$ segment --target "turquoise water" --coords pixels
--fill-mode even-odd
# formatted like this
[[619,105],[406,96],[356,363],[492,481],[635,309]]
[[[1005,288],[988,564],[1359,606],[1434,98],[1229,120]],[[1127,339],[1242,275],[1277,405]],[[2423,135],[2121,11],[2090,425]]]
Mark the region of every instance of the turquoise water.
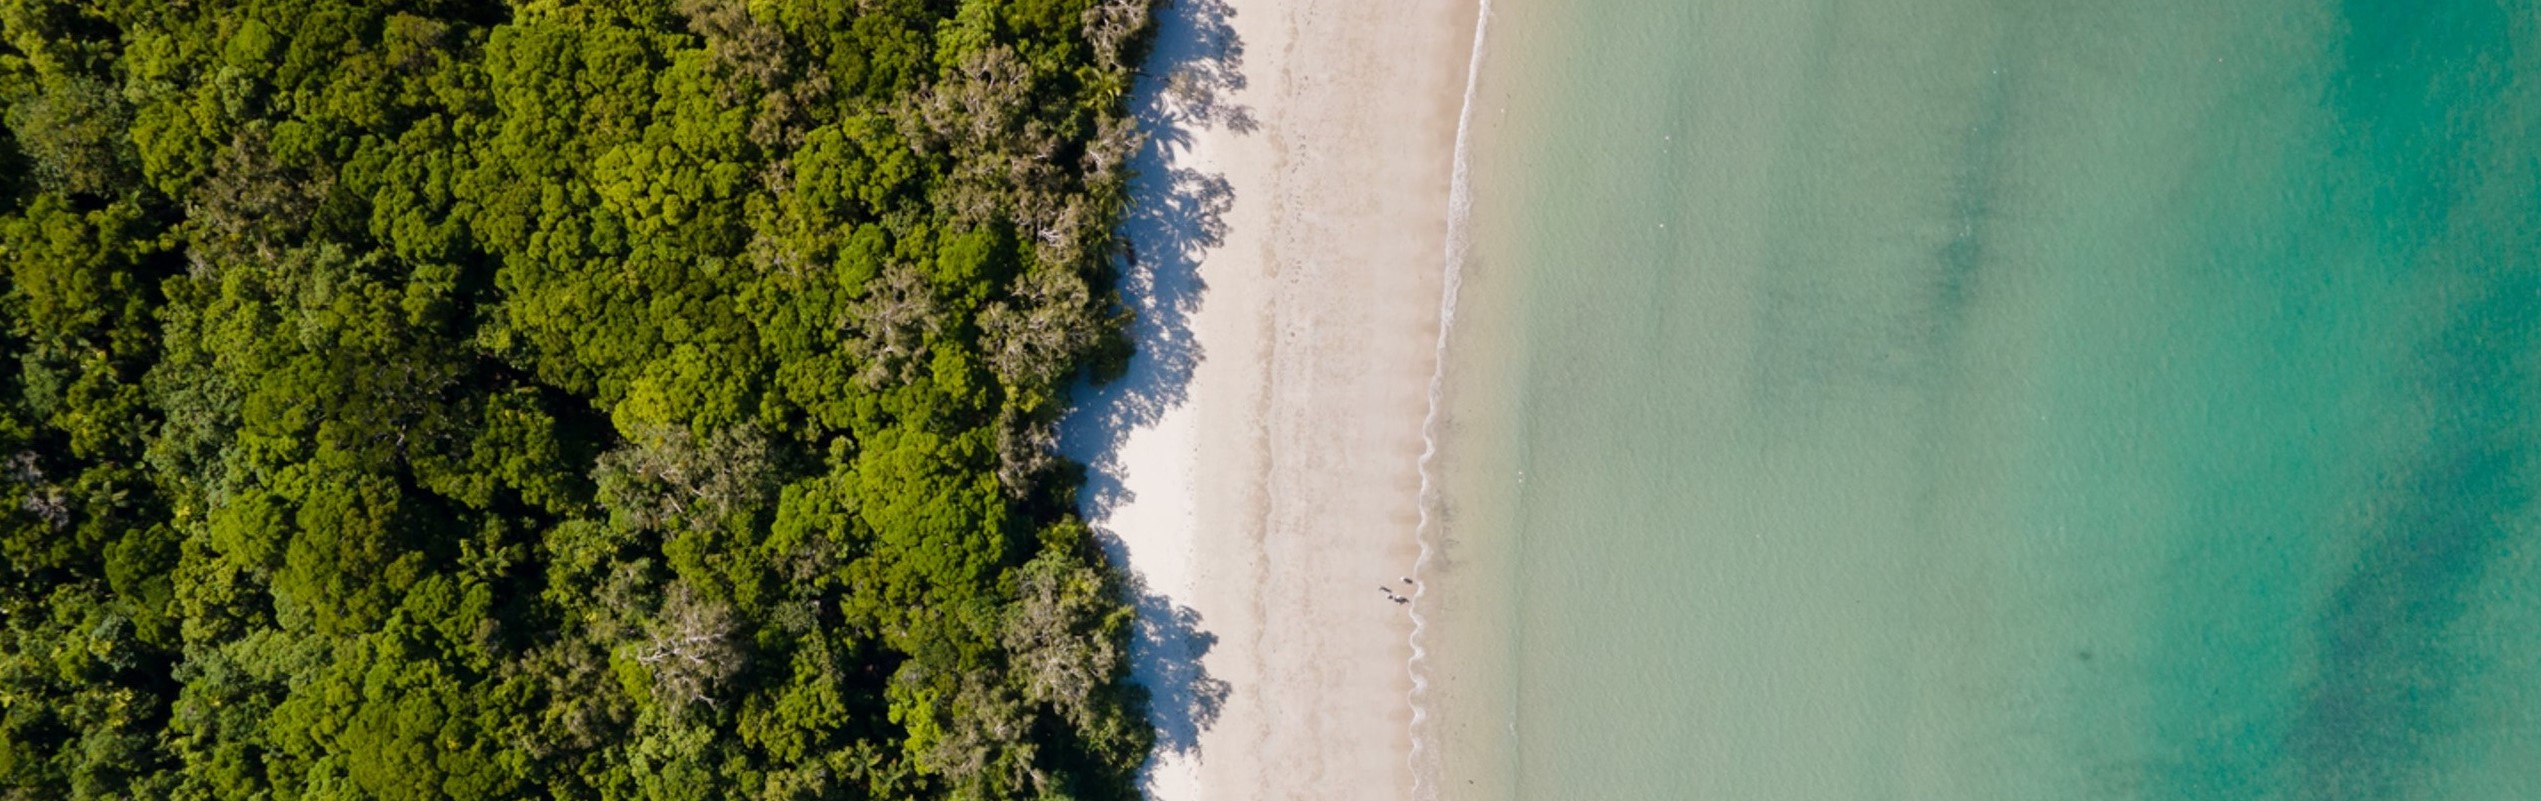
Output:
[[1431,785],[1450,799],[2541,799],[2541,193],[2541,5],[2530,2],[2306,2],[1497,0],[1475,102],[1470,257],[1452,339],[1441,452],[1440,600],[1429,641]]

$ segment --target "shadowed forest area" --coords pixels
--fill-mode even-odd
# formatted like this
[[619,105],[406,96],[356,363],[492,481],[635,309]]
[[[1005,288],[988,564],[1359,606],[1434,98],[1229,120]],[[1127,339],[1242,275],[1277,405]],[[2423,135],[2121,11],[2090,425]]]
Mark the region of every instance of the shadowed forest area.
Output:
[[0,799],[859,798],[1127,798],[1156,737],[1124,656],[1136,624],[1129,592],[1076,512],[1083,471],[1053,453],[1069,386],[1121,373],[1132,347],[1115,274],[1133,159],[1145,148],[1127,96],[1150,33],[1146,0],[0,0],[0,350],[0,699]]

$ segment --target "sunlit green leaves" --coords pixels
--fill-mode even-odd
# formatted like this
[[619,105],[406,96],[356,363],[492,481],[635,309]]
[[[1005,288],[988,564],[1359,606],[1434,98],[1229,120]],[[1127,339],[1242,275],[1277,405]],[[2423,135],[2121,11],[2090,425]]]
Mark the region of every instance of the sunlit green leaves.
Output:
[[1127,612],[1080,526],[1022,499],[1065,495],[1047,434],[1082,364],[1117,341],[1117,305],[1101,292],[1121,174],[1072,167],[1095,130],[1121,131],[1121,17],[1074,0],[423,0],[241,0],[226,3],[0,0],[0,97],[10,144],[0,152],[0,508],[0,796],[88,798],[886,798],[1125,797],[1147,742],[1121,674]]

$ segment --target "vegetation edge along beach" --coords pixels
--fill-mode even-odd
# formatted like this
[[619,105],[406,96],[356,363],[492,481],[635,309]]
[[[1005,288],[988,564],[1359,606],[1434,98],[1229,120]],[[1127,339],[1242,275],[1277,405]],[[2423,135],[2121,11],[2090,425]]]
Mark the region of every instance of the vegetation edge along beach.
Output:
[[1130,798],[1153,737],[1123,662],[1132,613],[1074,506],[1079,469],[1052,454],[1070,384],[1127,359],[1111,266],[1137,132],[1123,105],[1149,23],[1148,0],[521,0],[11,0],[0,4],[0,100],[7,125],[0,181],[0,494],[0,798]]

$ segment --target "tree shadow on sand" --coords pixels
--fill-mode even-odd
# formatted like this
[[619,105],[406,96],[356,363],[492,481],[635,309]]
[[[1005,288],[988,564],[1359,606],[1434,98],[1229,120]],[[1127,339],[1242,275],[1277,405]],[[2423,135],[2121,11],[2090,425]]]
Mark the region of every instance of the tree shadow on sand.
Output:
[[[1169,754],[1198,757],[1200,734],[1213,727],[1232,689],[1227,682],[1209,675],[1201,659],[1217,644],[1217,636],[1203,628],[1200,613],[1150,588],[1142,576],[1132,573],[1127,586],[1138,617],[1131,645],[1133,680],[1148,691],[1149,720],[1156,730],[1158,755]],[[1104,534],[1103,547],[1116,556],[1123,552],[1119,540]]]
[[[1128,566],[1126,546],[1107,525],[1112,513],[1134,498],[1123,482],[1122,447],[1133,431],[1151,426],[1188,400],[1189,382],[1203,355],[1190,324],[1207,288],[1198,271],[1205,254],[1221,246],[1228,231],[1223,218],[1235,201],[1225,176],[1174,165],[1200,130],[1220,129],[1248,135],[1259,127],[1248,108],[1233,102],[1232,95],[1244,88],[1241,41],[1229,22],[1235,11],[1222,0],[1160,0],[1152,46],[1133,93],[1132,107],[1147,139],[1132,162],[1131,205],[1120,229],[1130,247],[1119,265],[1121,297],[1136,314],[1129,331],[1136,350],[1122,377],[1103,385],[1077,388],[1078,406],[1062,424],[1061,449],[1088,467],[1079,500],[1114,564]],[[1133,678],[1150,692],[1150,717],[1158,732],[1158,753],[1198,757],[1200,734],[1213,726],[1232,688],[1208,674],[1201,661],[1218,639],[1203,628],[1200,613],[1152,589],[1142,575],[1131,574],[1128,583],[1140,619],[1131,648]]]

